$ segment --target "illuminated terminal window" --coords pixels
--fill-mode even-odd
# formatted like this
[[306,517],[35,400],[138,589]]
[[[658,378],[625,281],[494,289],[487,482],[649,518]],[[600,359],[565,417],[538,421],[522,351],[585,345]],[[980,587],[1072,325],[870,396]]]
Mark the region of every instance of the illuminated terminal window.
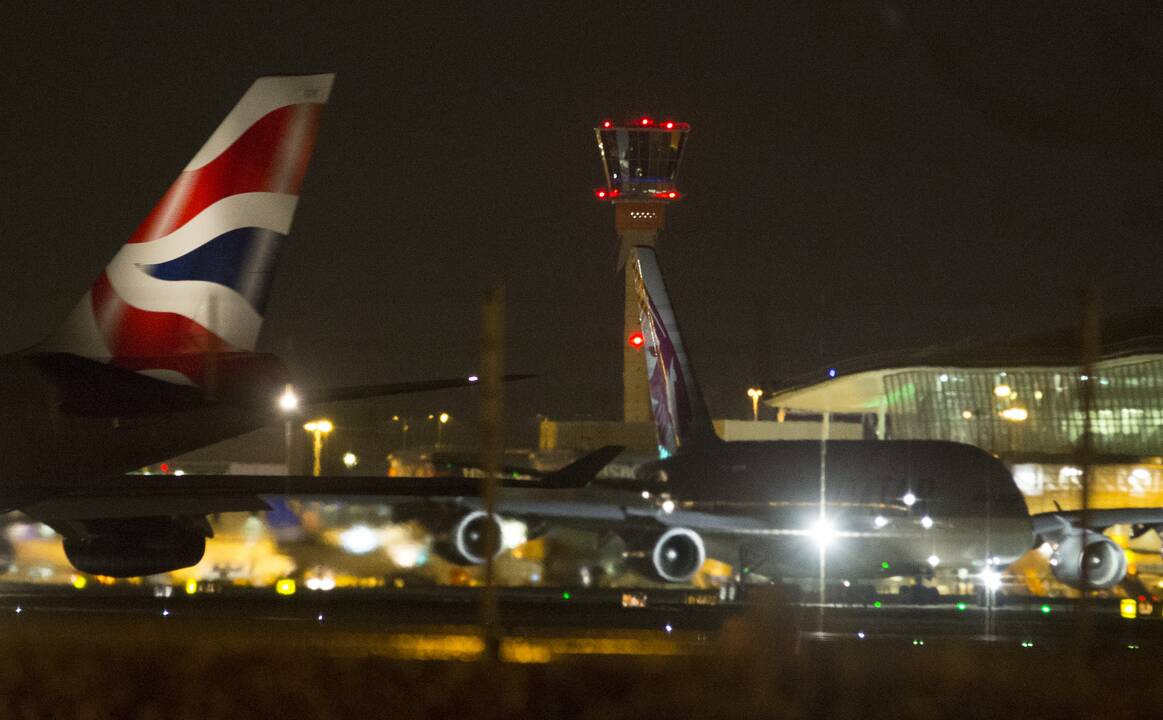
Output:
[[1082,391],[1088,382],[1092,391],[1091,429],[1095,451],[1102,454],[1156,455],[1163,444],[1163,358],[1138,362],[1101,364],[1091,378],[1072,368],[970,369],[912,369],[884,375],[886,409],[892,423],[892,438],[947,440],[973,444],[997,454],[1024,453],[1068,453],[1077,448],[1083,431]]

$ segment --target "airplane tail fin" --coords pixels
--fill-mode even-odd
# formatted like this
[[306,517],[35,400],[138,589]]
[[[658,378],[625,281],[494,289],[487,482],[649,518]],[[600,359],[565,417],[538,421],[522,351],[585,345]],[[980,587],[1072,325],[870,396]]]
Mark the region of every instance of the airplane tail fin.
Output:
[[290,229],[301,185],[314,144],[322,106],[328,101],[334,74],[296,76],[268,76],[256,80],[89,289],[62,326],[34,350],[73,354],[126,368],[172,382],[205,386],[213,380],[214,354],[253,352],[262,322],[278,252]]
[[637,275],[636,282],[651,402],[657,430],[660,455],[667,458],[684,447],[713,444],[719,442],[684,346],[679,328],[654,250],[648,247],[636,247],[632,257]]

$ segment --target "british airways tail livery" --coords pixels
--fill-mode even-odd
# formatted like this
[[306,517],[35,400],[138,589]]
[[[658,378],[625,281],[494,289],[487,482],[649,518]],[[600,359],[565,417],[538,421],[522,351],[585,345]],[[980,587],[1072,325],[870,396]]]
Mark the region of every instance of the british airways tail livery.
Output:
[[205,385],[209,353],[253,352],[260,329],[277,256],[290,229],[301,186],[315,142],[321,111],[330,95],[334,74],[262,77],[256,80],[89,289],[62,327],[39,347],[39,351],[68,353],[111,364],[174,383]]
[[[160,478],[125,474],[282,419],[275,400],[290,378],[279,358],[255,351],[277,255],[289,231],[324,104],[329,100],[333,74],[261,77],[249,89],[97,279],[60,329],[42,343],[22,352],[0,355],[0,423],[10,431],[0,434],[0,510],[19,510],[50,525],[62,535],[67,558],[80,571],[124,577],[156,573],[198,563],[211,532],[206,514],[269,508],[259,495],[283,492],[316,492],[327,487],[326,478],[274,476],[198,476]],[[469,377],[340,388],[299,389],[303,405],[472,385],[477,377]],[[380,478],[363,478],[363,492],[381,492]]]

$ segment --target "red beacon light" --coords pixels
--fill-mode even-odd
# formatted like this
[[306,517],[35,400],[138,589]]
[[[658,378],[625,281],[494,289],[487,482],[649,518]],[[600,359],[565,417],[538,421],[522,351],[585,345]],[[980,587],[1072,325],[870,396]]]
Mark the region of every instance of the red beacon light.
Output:
[[631,333],[627,341],[632,348],[638,349],[642,349],[645,343],[644,337],[642,331],[636,331]]

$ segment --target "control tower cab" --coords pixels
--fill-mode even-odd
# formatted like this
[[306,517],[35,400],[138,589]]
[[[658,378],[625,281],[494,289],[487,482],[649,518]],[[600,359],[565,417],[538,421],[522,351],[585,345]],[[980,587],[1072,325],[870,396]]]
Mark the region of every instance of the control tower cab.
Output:
[[625,276],[624,314],[623,377],[624,423],[646,423],[652,421],[645,365],[639,328],[638,306],[633,269],[625,263],[630,248],[640,245],[655,246],[658,234],[664,228],[667,205],[682,198],[676,184],[677,174],[690,129],[687,123],[647,116],[640,116],[626,121],[602,120],[594,130],[605,177],[605,186],[595,189],[596,199],[614,204],[616,230],[620,241],[619,265]]

